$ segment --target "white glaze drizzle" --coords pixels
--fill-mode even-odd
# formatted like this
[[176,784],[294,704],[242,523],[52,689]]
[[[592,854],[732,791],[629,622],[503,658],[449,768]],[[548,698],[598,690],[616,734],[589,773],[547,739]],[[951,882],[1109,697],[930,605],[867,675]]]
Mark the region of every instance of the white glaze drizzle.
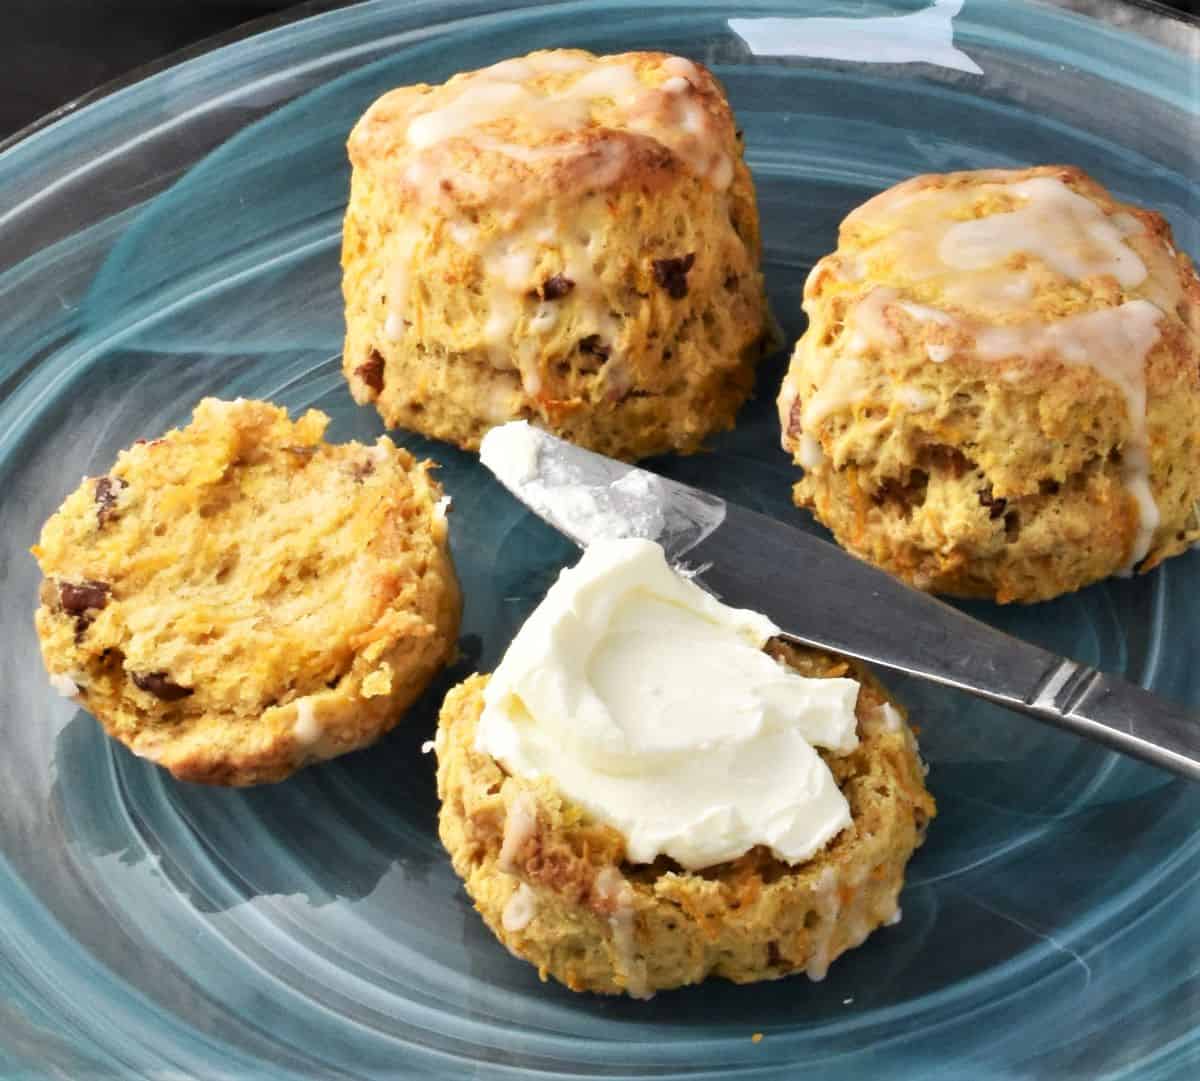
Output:
[[638,953],[636,938],[636,923],[632,887],[616,868],[604,867],[597,875],[595,882],[596,893],[601,900],[613,906],[608,922],[612,936],[614,969],[617,975],[623,978],[626,991],[631,997],[645,999],[652,997],[648,982],[647,963]]
[[841,906],[838,888],[838,876],[833,868],[828,866],[823,869],[816,885],[814,907],[818,920],[813,932],[806,972],[809,979],[814,982],[820,982],[825,978],[833,958],[833,945],[837,930],[837,919]]
[[509,382],[500,377],[486,389],[486,396],[479,404],[486,418],[493,424],[501,424],[517,415],[521,405],[520,382],[514,374]]
[[415,266],[418,256],[417,248],[422,237],[421,225],[415,220],[408,220],[403,223],[392,241],[393,258],[384,280],[384,288],[387,310],[383,334],[390,340],[397,341],[403,338],[407,328],[408,318],[412,310],[412,292]]
[[[865,397],[869,389],[865,383],[866,367],[859,359],[874,347],[900,347],[900,335],[887,319],[887,309],[900,295],[891,287],[877,287],[870,290],[856,302],[848,313],[845,331],[847,355],[839,356],[832,350],[817,346],[817,335],[812,327],[799,344],[808,364],[814,364],[820,369],[814,372],[817,389],[806,402],[801,415],[802,430],[810,432],[831,414],[853,406]],[[814,282],[814,275],[810,275],[809,282]]]
[[925,305],[909,302],[900,302],[896,306],[919,322],[926,323],[932,323],[943,326],[954,326],[955,318],[945,311]]
[[62,673],[50,673],[49,680],[51,687],[62,697],[73,700],[78,698],[80,688],[69,675]]
[[[560,133],[578,131],[594,123],[648,135],[677,154],[689,168],[722,191],[731,182],[733,165],[721,142],[716,121],[707,113],[695,88],[703,77],[691,62],[679,57],[666,57],[659,69],[669,77],[657,85],[644,82],[632,60],[557,53],[544,53],[505,62],[457,77],[424,97],[409,116],[404,139],[411,151],[426,151],[455,138],[469,138],[475,145],[527,162],[578,153],[577,148],[554,139]],[[519,144],[485,129],[515,117],[542,142]],[[602,186],[602,176],[586,176],[589,186]],[[426,186],[426,176],[413,174],[420,187]],[[602,154],[594,167],[606,170]]]
[[527,791],[520,791],[508,807],[505,821],[501,848],[497,865],[502,872],[511,873],[517,869],[517,861],[520,851],[534,834],[537,826],[536,806],[532,797]]
[[886,314],[888,306],[895,302],[899,294],[895,288],[880,286],[871,290],[854,306],[851,318],[852,335],[848,347],[851,352],[862,354],[871,346],[899,347],[901,340],[899,333],[889,322]]
[[[1107,274],[1128,289],[1147,280],[1148,266],[1124,238],[1145,231],[1138,217],[1125,211],[1110,214],[1056,177],[1038,176],[1015,181],[998,171],[993,182],[969,188],[901,186],[875,198],[848,216],[846,225],[898,226],[870,246],[893,259],[897,271],[918,282],[941,276],[945,299],[979,314],[962,317],[925,305],[899,300],[897,290],[882,285],[855,303],[848,318],[844,358],[822,357],[816,347],[803,340],[797,355],[811,365],[816,388],[802,414],[802,428],[809,430],[833,413],[853,406],[867,396],[866,369],[853,360],[873,348],[898,346],[897,328],[887,317],[891,307],[935,328],[923,345],[930,363],[945,363],[962,347],[938,331],[958,327],[975,336],[974,354],[985,360],[1050,352],[1071,364],[1087,365],[1122,389],[1133,431],[1122,455],[1123,480],[1137,508],[1139,523],[1125,574],[1146,556],[1161,518],[1151,490],[1145,407],[1145,360],[1157,337],[1162,308],[1144,299],[1051,322],[980,325],[995,313],[1017,311],[1034,297],[1035,285],[1030,273],[1010,267],[1015,256],[1034,256],[1053,271],[1076,281]],[[957,213],[989,189],[1017,197],[1019,206],[979,218],[956,220]],[[809,297],[824,261],[809,275],[805,296]],[[1001,373],[1005,380],[1018,383],[1023,373],[1015,368]],[[827,259],[836,272],[846,259],[837,253]],[[907,390],[895,396],[912,407]]]
[[1146,412],[1145,360],[1160,334],[1158,323],[1164,313],[1151,302],[1140,299],[1046,323],[1037,322],[979,329],[975,337],[975,348],[980,357],[991,361],[1012,356],[1054,355],[1067,363],[1088,366],[1120,389],[1124,397],[1131,430],[1128,442],[1122,449],[1122,468],[1124,481],[1139,510],[1139,526],[1124,573],[1128,573],[1147,555],[1161,516],[1152,494],[1149,478],[1150,467]]
[[[597,238],[603,235],[602,222],[606,212],[602,198],[588,200],[577,213],[575,230],[555,230],[536,212],[522,226],[512,226],[489,244],[480,247],[474,233],[466,250],[476,254],[489,309],[481,334],[490,362],[497,371],[516,371],[525,394],[536,397],[543,390],[537,364],[547,337],[558,331],[568,297],[571,301],[572,337],[578,341],[595,335],[610,352],[608,367],[616,355],[622,326],[604,299],[604,286],[595,268],[602,255]],[[388,312],[383,333],[394,340],[403,336],[414,315],[412,306],[418,233],[409,225],[395,246],[396,255],[388,285]],[[504,391],[488,415],[496,423],[514,417],[520,398]],[[538,300],[538,291],[548,279],[559,275],[571,283],[566,297]]]
[[938,398],[929,392],[910,384],[901,384],[895,387],[894,394],[895,400],[911,412],[924,412],[932,410],[937,404]]
[[802,414],[802,426],[805,431],[811,431],[833,413],[852,406],[865,395],[864,379],[865,369],[862,362],[853,357],[840,357],[830,364],[817,390],[805,404]]
[[293,735],[297,742],[305,746],[311,746],[315,744],[321,739],[323,732],[322,727],[316,716],[314,705],[310,699],[302,698],[296,704],[296,718],[292,729]]
[[[816,885],[813,906],[819,920],[813,930],[806,973],[811,981],[820,982],[826,977],[830,965],[836,956],[847,950],[861,945],[877,926],[899,923],[899,907],[895,908],[885,916],[881,914],[870,891],[864,888],[867,868],[842,883],[835,868],[826,866],[822,871]],[[848,899],[843,901],[843,884],[848,892]]]
[[493,365],[499,370],[518,370],[525,393],[535,397],[541,390],[540,375],[536,366],[545,338],[556,331],[566,298],[537,300],[538,291],[551,277],[560,276],[568,282],[575,340],[596,335],[611,349],[620,332],[620,325],[603,299],[603,285],[594,267],[600,255],[592,238],[601,234],[600,220],[604,212],[599,199],[589,200],[577,213],[578,230],[564,230],[547,241],[545,221],[537,214],[523,227],[512,230],[480,253],[480,265],[491,310],[482,332]]
[[[989,309],[1016,311],[1032,300],[1036,285],[1032,273],[1013,265],[1016,257],[1031,256],[1054,272],[1075,280],[1109,274],[1126,287],[1143,283],[1149,271],[1140,254],[1125,242],[1125,237],[1144,231],[1140,222],[1126,211],[1109,215],[1097,204],[1056,177],[1038,176],[1013,181],[1011,174],[996,170],[981,184],[962,186],[901,185],[880,194],[847,216],[845,227],[883,227],[885,234],[868,242],[869,254],[880,257],[899,276],[914,283],[941,278],[940,292],[948,303],[983,314]],[[963,220],[963,214],[979,199],[990,194],[1010,195],[1018,202],[1014,208]]]
[[796,455],[798,464],[808,472],[819,467],[826,459],[823,449],[819,441],[809,433],[801,432]]
[[502,912],[501,921],[504,931],[517,932],[524,930],[536,915],[537,905],[536,895],[529,885],[522,882],[508,899]]
[[1125,232],[1093,201],[1073,191],[1058,178],[1040,176],[1007,185],[1007,190],[1025,201],[1021,208],[951,225],[941,237],[937,252],[944,265],[963,271],[996,267],[1017,254],[1033,254],[1062,275],[1077,281],[1097,275],[1112,275],[1124,287],[1140,285],[1148,273],[1144,262],[1124,241]]
[[[405,116],[404,145],[410,159],[400,173],[416,196],[416,204],[391,245],[391,267],[387,275],[384,336],[399,341],[417,315],[414,297],[425,210],[444,201],[445,183],[477,195],[487,194],[485,181],[458,168],[440,148],[452,139],[468,139],[474,147],[532,165],[569,156],[580,161],[577,181],[587,189],[601,191],[615,182],[628,166],[630,149],[625,140],[599,139],[583,144],[560,136],[596,124],[599,130],[624,130],[644,134],[672,150],[694,172],[722,191],[732,182],[733,164],[722,139],[723,119],[709,114],[700,90],[703,77],[694,64],[680,57],[666,57],[659,67],[666,80],[651,86],[631,60],[560,53],[533,54],[460,76],[418,99]],[[490,311],[483,328],[484,344],[494,368],[519,371],[525,393],[535,397],[543,391],[536,365],[543,338],[557,329],[560,311],[552,300],[533,307],[528,301],[541,281],[559,272],[574,282],[573,311],[579,324],[572,327],[576,341],[596,334],[611,351],[621,327],[603,300],[595,269],[605,209],[600,198],[580,218],[596,217],[595,227],[574,235],[531,212],[533,220],[522,227],[511,221],[498,240],[483,247],[476,224],[456,217],[447,224],[447,235],[458,246],[479,257]],[[354,138],[368,141],[397,120],[387,95],[363,116]],[[519,122],[529,133],[521,143],[505,137],[505,121]],[[514,414],[510,408],[491,419],[506,419]],[[535,278],[535,267],[546,262],[541,279]],[[557,258],[542,259],[548,249],[556,249]]]
[[903,718],[897,709],[889,702],[883,702],[875,711],[876,720],[882,730],[892,732],[901,730],[903,724]]

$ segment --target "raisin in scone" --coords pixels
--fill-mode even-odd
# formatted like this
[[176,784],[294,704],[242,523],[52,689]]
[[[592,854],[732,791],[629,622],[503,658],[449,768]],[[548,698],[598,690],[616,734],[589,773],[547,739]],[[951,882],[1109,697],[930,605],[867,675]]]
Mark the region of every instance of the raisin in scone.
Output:
[[123,451],[107,475],[86,479],[46,524],[34,552],[45,577],[35,621],[44,659],[54,685],[96,716],[110,736],[184,780],[236,786],[280,780],[302,766],[366,746],[392,727],[454,650],[461,601],[449,554],[443,496],[429,469],[384,437],[373,446],[323,442],[328,417],[312,409],[293,422],[285,410],[263,402],[203,400],[189,425]]
[[[935,810],[914,738],[901,712],[865,669],[842,659],[769,639],[764,652],[756,642],[711,637],[712,624],[771,633],[762,616],[721,607],[692,584],[631,577],[629,562],[613,577],[588,580],[547,619],[556,594],[595,557],[595,545],[577,568],[563,574],[491,676],[476,675],[449,692],[436,736],[440,837],[484,921],[510,951],[573,990],[645,996],[712,977],[747,982],[801,973],[820,980],[833,960],[900,916],[898,900],[908,862]],[[739,673],[751,671],[756,694],[744,695]],[[678,604],[691,605],[695,619],[679,617]]]
[[440,86],[418,85],[395,89],[376,101],[356,124],[348,143],[353,172],[342,247],[346,324],[344,371],[356,402],[375,405],[386,422],[475,449],[486,429],[512,419],[527,418],[572,441],[618,457],[633,458],[671,450],[695,451],[707,434],[728,427],[751,389],[756,363],[771,339],[762,275],[757,204],[733,117],[720,86],[704,66],[653,51],[599,57],[577,49],[539,52],[457,76]]
[[805,286],[804,307],[810,319],[778,398],[784,445],[805,472],[795,489],[796,503],[811,508],[844,547],[924,589],[1009,602],[1044,600],[1135,567],[1145,571],[1200,539],[1200,281],[1160,215],[1119,201],[1076,167],[1047,166],[914,177],[852,211],[842,224],[837,251],[818,262]]

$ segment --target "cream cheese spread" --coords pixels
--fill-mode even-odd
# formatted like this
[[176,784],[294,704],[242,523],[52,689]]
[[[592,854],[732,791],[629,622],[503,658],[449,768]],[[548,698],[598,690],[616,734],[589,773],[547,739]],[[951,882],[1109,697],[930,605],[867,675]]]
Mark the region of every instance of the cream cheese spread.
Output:
[[663,854],[692,870],[730,860],[761,844],[783,861],[796,864],[813,856],[852,821],[848,804],[815,746],[846,754],[857,746],[855,708],[859,684],[845,678],[806,679],[772,659],[761,648],[779,629],[763,615],[726,606],[669,567],[660,545],[639,538],[593,543],[576,566],[564,572],[517,635],[487,686],[475,745],[521,778],[552,780],[564,796],[624,835],[629,860],[648,863]]

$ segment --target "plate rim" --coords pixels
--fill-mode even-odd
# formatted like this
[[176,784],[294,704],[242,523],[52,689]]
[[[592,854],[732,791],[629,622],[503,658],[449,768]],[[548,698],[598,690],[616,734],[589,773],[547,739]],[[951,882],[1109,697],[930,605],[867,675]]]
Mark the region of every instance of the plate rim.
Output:
[[[41,131],[79,111],[157,75],[214,51],[305,20],[356,6],[364,6],[376,0],[304,0],[288,8],[249,19],[230,29],[206,36],[188,45],[169,51],[158,58],[135,66],[124,73],[66,101],[0,140],[0,157]],[[1108,0],[1117,10],[1136,11],[1152,16],[1163,24],[1180,24],[1200,32],[1200,15],[1169,7],[1161,0]],[[1130,33],[1161,47],[1170,49],[1160,41],[1117,21],[1111,14],[1099,16],[1074,9],[1069,0],[1032,0],[1056,9]]]

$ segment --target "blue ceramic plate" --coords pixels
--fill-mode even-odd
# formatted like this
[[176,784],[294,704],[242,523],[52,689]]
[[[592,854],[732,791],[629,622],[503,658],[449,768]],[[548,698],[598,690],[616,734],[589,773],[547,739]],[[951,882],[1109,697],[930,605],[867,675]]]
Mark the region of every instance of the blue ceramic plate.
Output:
[[[30,624],[38,575],[26,547],[79,475],[102,472],[121,446],[184,421],[202,394],[252,395],[331,413],[335,439],[372,439],[381,430],[374,412],[353,406],[339,374],[338,230],[349,178],[342,142],[355,117],[382,91],[548,45],[664,48],[706,61],[724,81],[744,129],[761,202],[772,302],[790,336],[803,328],[797,299],[806,269],[833,244],[839,217],[874,191],[917,172],[1066,160],[1081,165],[1121,195],[1163,210],[1184,249],[1200,254],[1194,29],[1140,9],[1122,8],[1151,37],[1031,2],[632,3],[588,0],[498,10],[492,0],[371,3],[320,14],[172,66],[34,132],[0,155],[0,620],[0,1074],[7,1078],[435,1078],[616,1077],[997,1079],[1200,1076],[1200,788],[942,690],[901,687],[920,723],[941,813],[911,868],[901,925],[880,931],[816,985],[802,978],[749,988],[716,983],[637,1002],[570,994],[508,956],[478,921],[436,841],[433,761],[419,753],[446,688],[472,670],[490,667],[571,550],[503,493],[468,454],[410,437],[407,445],[438,460],[455,503],[454,552],[467,594],[461,660],[382,745],[257,791],[218,791],[179,784],[103,738],[97,725],[47,687]],[[1200,552],[1136,581],[1115,581],[1034,609],[972,608],[986,620],[1199,705]],[[771,403],[783,363],[763,367],[759,396],[711,455],[660,462],[662,470],[807,527],[787,498],[792,469],[778,448]]]

